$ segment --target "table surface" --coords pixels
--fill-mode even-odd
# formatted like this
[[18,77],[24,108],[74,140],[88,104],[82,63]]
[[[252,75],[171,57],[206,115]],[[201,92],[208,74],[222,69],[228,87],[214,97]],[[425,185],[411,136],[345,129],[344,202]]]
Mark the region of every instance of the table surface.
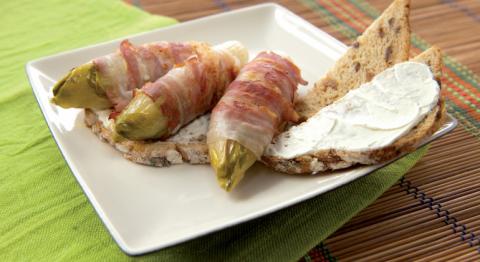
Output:
[[[480,152],[479,129],[461,123],[452,133],[434,142],[426,156],[399,182],[380,197],[377,201],[357,215],[322,244],[312,249],[303,260],[339,259],[343,261],[355,261],[402,260],[414,258],[429,261],[441,259],[463,261],[480,259],[480,178]],[[412,31],[425,40],[438,46],[449,56],[469,68],[473,74],[480,75],[480,17],[480,0],[463,0],[459,1],[447,0],[412,0],[410,21]],[[174,17],[180,21],[184,21],[248,6],[264,2],[256,0],[198,0],[194,1],[156,0],[129,0],[127,2],[151,13]],[[338,28],[327,22],[322,14],[312,9],[309,0],[281,0],[277,2],[349,45],[352,40],[340,32]],[[365,2],[380,12],[387,7],[390,1],[379,0],[361,1],[351,1],[361,3]],[[353,14],[353,18],[344,17],[353,20],[363,29],[368,25],[360,14]],[[476,112],[480,113],[478,109],[479,99],[473,98]],[[331,1],[318,1],[317,4],[326,5]]]

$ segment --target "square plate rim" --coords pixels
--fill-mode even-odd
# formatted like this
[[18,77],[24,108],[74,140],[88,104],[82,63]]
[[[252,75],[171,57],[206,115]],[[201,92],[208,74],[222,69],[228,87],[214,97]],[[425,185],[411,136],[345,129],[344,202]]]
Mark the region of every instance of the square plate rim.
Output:
[[[180,238],[175,241],[171,241],[162,245],[156,245],[155,247],[141,248],[131,248],[124,240],[122,236],[107,216],[102,207],[88,185],[84,180],[76,168],[65,149],[59,144],[57,136],[53,131],[48,120],[44,108],[39,99],[37,93],[38,88],[34,83],[31,78],[33,74],[32,70],[36,70],[35,65],[40,62],[58,58],[64,55],[97,47],[97,46],[115,43],[127,38],[132,38],[144,35],[168,30],[172,30],[214,18],[226,17],[256,10],[263,9],[279,9],[292,15],[302,23],[302,26],[306,26],[325,37],[333,41],[336,46],[346,49],[347,46],[331,35],[318,28],[300,16],[294,13],[282,5],[275,3],[263,3],[226,12],[203,17],[156,29],[127,35],[110,40],[96,43],[81,47],[56,53],[31,60],[26,63],[24,68],[34,96],[53,139],[72,174],[89,201],[105,227],[122,251],[131,256],[137,256],[153,252],[227,228],[236,225],[249,221],[294,205],[325,193],[350,183],[375,171],[406,155],[404,154],[390,161],[377,165],[375,169],[359,176],[342,182],[320,192],[314,191],[296,197],[270,207],[264,210],[253,212],[236,220],[223,224],[212,229],[207,228],[199,233]],[[423,141],[419,147],[428,144],[442,136],[450,132],[457,126],[458,122],[454,117],[447,113],[447,117],[450,122],[444,122],[449,125],[442,130],[437,132],[425,141]]]

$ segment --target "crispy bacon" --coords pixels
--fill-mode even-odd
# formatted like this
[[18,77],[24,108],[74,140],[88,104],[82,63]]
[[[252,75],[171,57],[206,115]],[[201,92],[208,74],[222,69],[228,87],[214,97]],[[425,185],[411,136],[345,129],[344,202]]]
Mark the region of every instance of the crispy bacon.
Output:
[[287,121],[294,122],[298,121],[298,116],[294,109],[294,100],[298,84],[308,84],[301,77],[299,69],[289,60],[272,52],[262,52],[242,69],[235,81],[227,88],[226,92],[212,111],[208,136],[208,143],[213,143],[220,139],[233,139],[249,149],[258,157],[262,155],[265,148],[271,141],[274,135],[280,132]]
[[177,132],[179,128],[208,111],[216,104],[228,85],[232,82],[240,70],[240,65],[236,60],[237,58],[226,52],[223,52],[207,45],[197,45],[196,54],[185,60],[183,66],[177,67],[173,69],[168,73],[154,82],[146,84],[141,90],[155,101],[162,99],[161,107],[163,115],[168,118],[168,135]]
[[179,43],[161,42],[151,43],[139,46],[132,45],[128,40],[123,40],[120,45],[119,51],[115,53],[92,60],[96,67],[97,74],[101,74],[103,87],[107,96],[114,106],[116,111],[121,111],[128,103],[132,97],[132,91],[143,86],[146,82],[153,82],[164,75],[176,65],[181,63],[195,52],[195,48],[198,43]]

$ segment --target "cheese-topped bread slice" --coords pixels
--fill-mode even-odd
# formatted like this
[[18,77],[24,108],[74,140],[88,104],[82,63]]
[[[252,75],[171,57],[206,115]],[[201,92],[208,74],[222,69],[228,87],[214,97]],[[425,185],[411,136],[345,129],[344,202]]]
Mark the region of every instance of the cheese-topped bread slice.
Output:
[[440,126],[445,113],[443,100],[440,91],[440,81],[442,62],[440,50],[435,46],[408,62],[399,63],[375,76],[372,80],[349,92],[343,97],[321,109],[305,122],[288,130],[277,137],[267,149],[262,159],[267,165],[278,171],[290,173],[314,173],[322,171],[344,168],[357,164],[373,164],[387,161],[416,148],[422,139],[436,131]]
[[101,140],[110,144],[117,150],[122,153],[125,158],[134,162],[141,164],[160,167],[165,167],[174,164],[190,163],[191,164],[205,164],[209,163],[208,152],[208,148],[206,144],[206,137],[209,121],[209,114],[199,117],[189,124],[183,127],[178,133],[164,141],[158,141],[151,140],[139,141],[124,139],[118,139],[113,131],[113,121],[108,118],[110,110],[96,111],[85,109],[85,123]]
[[373,77],[387,68],[397,63],[408,60],[409,56],[410,38],[409,15],[409,0],[395,0],[357,39],[347,51],[323,77],[306,94],[298,99],[296,103],[296,109],[300,116],[305,119],[315,114],[317,111],[342,97],[350,90],[358,87],[363,83],[370,81]]

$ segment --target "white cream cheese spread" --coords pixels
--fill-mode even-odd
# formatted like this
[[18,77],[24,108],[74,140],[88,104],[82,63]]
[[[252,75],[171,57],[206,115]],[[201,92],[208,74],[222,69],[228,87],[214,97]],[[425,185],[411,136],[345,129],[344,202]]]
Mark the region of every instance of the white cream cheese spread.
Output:
[[282,133],[267,147],[264,154],[288,159],[322,150],[332,149],[354,151],[363,151],[382,148],[391,144],[397,139],[406,134],[422,120],[438,102],[440,92],[440,88],[428,66],[422,63],[410,62],[405,62],[397,64],[374,77],[371,82],[366,83],[348,93],[342,98],[330,105],[323,108],[304,123],[293,127]]
[[196,141],[205,141],[210,119],[210,114],[206,114],[199,117],[180,129],[176,134],[168,138],[167,141],[180,143],[184,143]]
[[111,129],[111,125],[113,124],[113,120],[111,119],[109,119],[109,115],[111,114],[112,110],[108,109],[104,110],[94,110],[94,111],[97,115],[98,119],[103,125],[105,128],[110,129]]

